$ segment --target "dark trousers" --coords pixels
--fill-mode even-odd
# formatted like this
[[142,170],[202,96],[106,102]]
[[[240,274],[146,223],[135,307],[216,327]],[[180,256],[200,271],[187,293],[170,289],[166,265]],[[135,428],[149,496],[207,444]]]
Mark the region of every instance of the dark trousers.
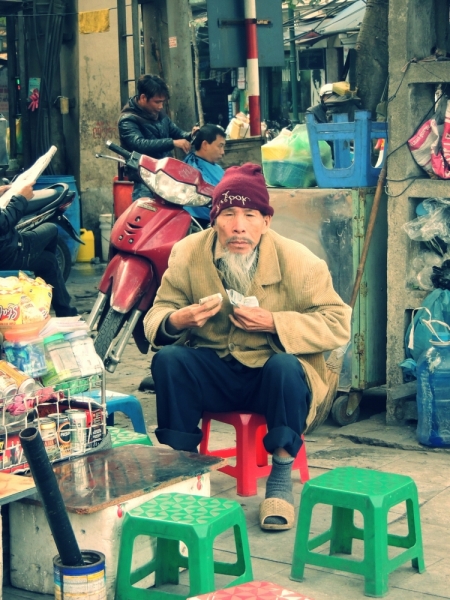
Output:
[[19,269],[32,271],[53,287],[52,304],[57,317],[71,316],[77,314],[76,309],[70,306],[71,298],[66,288],[65,282],[57,261],[56,254],[58,235],[58,227],[52,223],[44,223],[32,231],[21,234],[21,240],[22,246],[18,248],[15,257],[4,267],[13,270]]
[[160,443],[166,444],[177,450],[194,451],[201,441],[202,435],[198,425],[204,411],[216,412],[247,411],[265,415],[269,431],[264,438],[265,449],[272,454],[277,448],[283,448],[292,456],[296,456],[302,444],[300,435],[304,428],[310,402],[310,391],[306,383],[303,369],[297,358],[288,354],[275,354],[260,368],[251,368],[243,365],[233,358],[229,361],[220,359],[214,350],[203,348],[195,349],[183,346],[165,346],[153,357],[152,370],[156,392],[158,427],[155,433]]

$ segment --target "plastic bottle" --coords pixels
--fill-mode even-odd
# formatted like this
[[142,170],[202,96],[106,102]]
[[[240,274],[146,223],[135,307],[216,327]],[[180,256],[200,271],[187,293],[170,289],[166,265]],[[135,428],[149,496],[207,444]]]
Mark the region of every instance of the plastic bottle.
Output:
[[430,341],[432,345],[429,349],[422,353],[417,362],[417,398],[418,416],[417,437],[419,442],[427,446],[440,447],[450,446],[450,332],[432,336]]
[[102,372],[102,366],[100,357],[97,354],[95,350],[93,340],[89,337],[85,331],[76,331],[65,335],[65,339],[70,342],[76,360],[81,372],[81,377],[88,377]]
[[81,372],[74,355],[70,342],[65,339],[63,334],[59,333],[54,335],[44,338],[44,346],[48,373],[42,377],[42,381],[45,386],[52,386],[67,380],[81,377]]

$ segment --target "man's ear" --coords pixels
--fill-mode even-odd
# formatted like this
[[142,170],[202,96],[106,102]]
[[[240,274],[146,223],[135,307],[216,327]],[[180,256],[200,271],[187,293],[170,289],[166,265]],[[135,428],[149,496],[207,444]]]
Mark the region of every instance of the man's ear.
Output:
[[272,219],[272,216],[268,215],[264,215],[263,218],[265,227],[264,225],[264,229],[263,232],[264,233],[270,228],[270,224]]

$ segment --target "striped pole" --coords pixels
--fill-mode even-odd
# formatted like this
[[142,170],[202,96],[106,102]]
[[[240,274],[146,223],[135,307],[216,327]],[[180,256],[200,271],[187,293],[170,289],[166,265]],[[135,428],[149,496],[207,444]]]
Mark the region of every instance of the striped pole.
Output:
[[259,85],[258,49],[257,36],[256,11],[256,0],[244,0],[245,10],[245,22],[247,49],[247,79],[250,119],[250,136],[261,136],[260,94]]

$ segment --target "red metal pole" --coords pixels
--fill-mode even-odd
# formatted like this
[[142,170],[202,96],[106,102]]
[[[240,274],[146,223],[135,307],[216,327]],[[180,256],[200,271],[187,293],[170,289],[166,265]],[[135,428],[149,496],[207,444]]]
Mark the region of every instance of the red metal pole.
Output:
[[257,36],[256,11],[256,0],[244,0],[245,8],[245,23],[247,47],[247,80],[250,118],[250,136],[261,136],[260,94],[259,85],[258,49]]

